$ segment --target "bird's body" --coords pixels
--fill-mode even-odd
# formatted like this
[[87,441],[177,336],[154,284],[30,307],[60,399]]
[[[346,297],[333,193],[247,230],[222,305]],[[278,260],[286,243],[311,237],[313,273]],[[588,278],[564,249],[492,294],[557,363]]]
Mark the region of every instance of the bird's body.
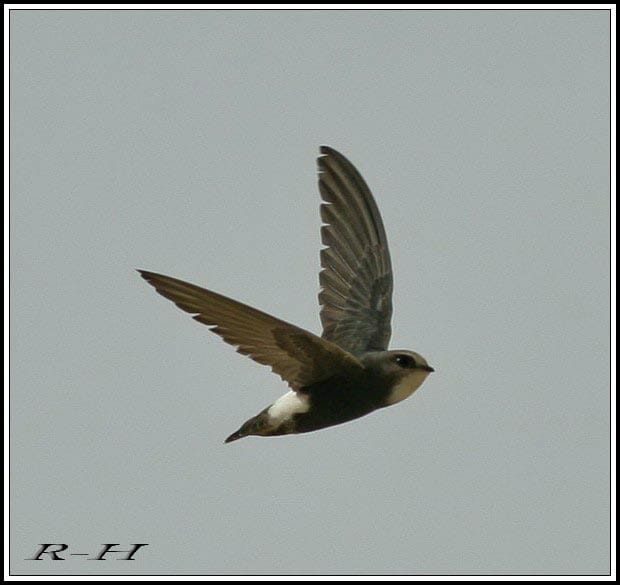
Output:
[[[276,435],[307,432],[343,423],[363,416],[373,411],[399,402],[411,394],[419,387],[431,370],[419,369],[406,376],[399,375],[397,370],[390,375],[375,366],[385,363],[381,359],[386,352],[372,352],[361,358],[363,367],[341,372],[325,380],[311,385],[298,391],[289,391],[255,417],[251,418],[237,431],[228,438],[227,442],[246,436],[247,430],[252,430],[252,434],[267,435]],[[413,353],[400,350],[396,355],[409,355]]]
[[326,225],[322,227],[322,240],[328,247],[321,251],[320,299],[323,333],[321,337],[219,294],[171,277],[145,271],[139,272],[161,294],[189,313],[243,353],[260,363],[268,365],[288,383],[292,389],[244,424],[225,440],[230,442],[249,435],[269,436],[308,432],[343,423],[403,400],[417,389],[433,370],[422,356],[409,350],[386,350],[390,335],[392,274],[386,236],[376,203],[362,178],[350,162],[337,151],[323,146],[319,160],[319,185],[322,197],[321,216]]

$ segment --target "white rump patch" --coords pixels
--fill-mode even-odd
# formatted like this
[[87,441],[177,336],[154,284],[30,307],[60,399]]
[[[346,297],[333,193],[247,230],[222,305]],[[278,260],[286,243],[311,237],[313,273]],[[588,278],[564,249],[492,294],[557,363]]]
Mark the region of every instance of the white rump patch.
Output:
[[294,391],[289,391],[273,403],[268,410],[268,414],[271,422],[278,424],[287,420],[295,414],[306,412],[309,410],[310,406],[308,398]]

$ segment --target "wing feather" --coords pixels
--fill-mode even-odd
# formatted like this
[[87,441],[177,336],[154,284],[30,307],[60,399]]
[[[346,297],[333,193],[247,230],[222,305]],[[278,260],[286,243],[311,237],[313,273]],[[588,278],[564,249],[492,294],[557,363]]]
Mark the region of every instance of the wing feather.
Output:
[[172,301],[181,309],[194,315],[194,319],[204,324],[230,344],[237,347],[237,351],[264,365],[269,365],[294,391],[329,378],[337,373],[342,373],[348,369],[357,369],[362,367],[356,358],[330,341],[234,300],[214,292],[171,277],[139,269],[141,276],[154,287],[158,293]]
[[319,295],[324,339],[331,341],[354,355],[359,355],[367,351],[387,349],[391,333],[392,297],[393,283],[391,264],[386,234],[378,208],[366,183],[354,166],[342,155],[330,147],[322,146],[318,160],[319,178],[319,188],[323,202],[321,206],[321,217],[324,223],[321,229],[322,242],[326,247],[321,252],[321,265],[320,282],[322,289]]

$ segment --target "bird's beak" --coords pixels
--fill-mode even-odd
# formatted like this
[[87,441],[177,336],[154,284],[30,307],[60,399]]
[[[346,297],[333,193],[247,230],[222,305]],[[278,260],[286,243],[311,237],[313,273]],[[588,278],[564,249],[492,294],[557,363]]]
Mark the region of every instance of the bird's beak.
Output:
[[435,371],[433,367],[427,365],[419,367],[421,368],[421,369],[430,373],[431,373]]

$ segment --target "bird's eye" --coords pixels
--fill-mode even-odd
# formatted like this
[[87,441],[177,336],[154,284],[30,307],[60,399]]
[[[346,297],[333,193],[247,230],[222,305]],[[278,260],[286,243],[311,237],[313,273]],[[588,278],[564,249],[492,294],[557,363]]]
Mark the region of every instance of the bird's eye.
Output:
[[396,356],[395,360],[398,365],[404,368],[411,368],[415,367],[415,360],[410,355],[401,354]]

